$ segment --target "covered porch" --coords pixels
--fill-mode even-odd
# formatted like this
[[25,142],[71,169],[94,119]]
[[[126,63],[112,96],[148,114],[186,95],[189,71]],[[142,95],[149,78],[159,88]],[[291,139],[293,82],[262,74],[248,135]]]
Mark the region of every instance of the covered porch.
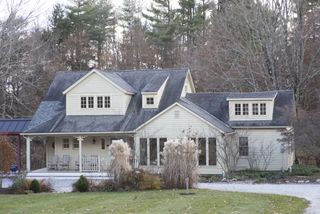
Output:
[[[32,178],[43,178],[43,179],[51,177],[79,177],[80,175],[84,175],[88,177],[110,177],[109,167],[111,162],[111,156],[109,148],[113,141],[122,139],[124,141],[128,143],[131,148],[132,155],[130,160],[132,165],[135,165],[134,153],[135,155],[134,146],[134,141],[133,134],[129,133],[119,133],[101,134],[96,133],[92,134],[81,135],[69,134],[61,134],[41,136],[37,135],[31,135],[25,136],[26,140],[26,165],[27,177]],[[31,169],[31,157],[30,146],[33,140],[40,140],[45,144],[45,166],[38,169]]]

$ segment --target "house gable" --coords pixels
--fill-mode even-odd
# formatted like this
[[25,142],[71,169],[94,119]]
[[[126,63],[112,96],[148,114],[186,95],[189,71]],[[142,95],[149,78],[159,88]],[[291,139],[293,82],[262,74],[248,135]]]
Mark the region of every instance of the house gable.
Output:
[[187,97],[185,96],[189,93],[194,93],[196,92],[195,89],[192,76],[190,70],[189,70],[185,80],[183,88],[181,93],[181,97]]
[[64,92],[66,95],[66,115],[124,115],[126,111],[131,99],[131,95],[118,86],[99,72],[93,71],[86,75],[70,87]]

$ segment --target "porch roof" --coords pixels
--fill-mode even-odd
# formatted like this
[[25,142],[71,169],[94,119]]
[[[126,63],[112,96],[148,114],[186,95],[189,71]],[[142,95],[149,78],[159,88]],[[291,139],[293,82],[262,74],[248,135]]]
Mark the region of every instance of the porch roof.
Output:
[[0,119],[0,135],[9,134],[16,134],[18,135],[24,131],[25,131],[29,124],[31,120],[31,118],[16,118],[14,119]]

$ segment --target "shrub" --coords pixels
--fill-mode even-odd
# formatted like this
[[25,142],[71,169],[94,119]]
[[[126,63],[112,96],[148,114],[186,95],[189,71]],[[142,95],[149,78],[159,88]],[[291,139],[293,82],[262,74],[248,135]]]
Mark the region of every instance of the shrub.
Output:
[[198,162],[198,150],[196,144],[192,141],[185,138],[181,140],[173,140],[166,142],[164,147],[163,154],[163,173],[162,175],[165,187],[168,188],[186,188],[186,179],[190,180],[189,181],[189,187],[191,189],[198,180],[197,164]]
[[28,188],[32,191],[34,192],[32,193],[39,193],[40,191],[40,184],[38,180],[34,179],[34,181],[33,179],[30,185],[30,188]]
[[91,191],[96,192],[114,192],[118,190],[119,188],[118,184],[115,181],[111,180],[104,180],[102,181],[98,184],[91,187]]
[[77,182],[74,185],[74,186],[76,190],[76,191],[83,192],[88,192],[89,190],[89,183],[87,179],[87,178],[82,175],[81,175]]
[[151,174],[147,172],[140,173],[139,180],[138,184],[139,190],[159,190],[161,185],[160,177],[156,175]]
[[320,172],[320,168],[317,167],[312,165],[300,165],[296,164],[292,166],[292,175],[305,176],[309,176],[315,174],[313,173],[317,173]]
[[29,190],[29,186],[30,186],[27,180],[23,178],[18,178],[18,179],[14,181],[13,185],[10,187],[9,192],[12,194],[24,194]]
[[114,176],[115,181],[119,182],[121,178],[122,175],[132,170],[131,166],[129,162],[130,154],[131,149],[130,149],[129,145],[121,140],[116,140],[118,141],[113,141],[113,142],[110,146],[110,150],[112,158],[110,169]]
[[39,182],[40,186],[40,192],[52,192],[53,190],[52,185],[49,181],[45,180],[42,180]]

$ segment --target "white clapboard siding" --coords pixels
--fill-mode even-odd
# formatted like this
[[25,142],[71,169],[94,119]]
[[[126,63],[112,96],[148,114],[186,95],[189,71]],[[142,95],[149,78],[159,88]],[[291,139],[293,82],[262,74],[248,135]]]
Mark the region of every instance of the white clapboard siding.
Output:
[[[126,94],[122,91],[109,82],[104,79],[95,73],[93,73],[85,79],[78,85],[66,94],[66,114],[69,115],[125,115],[126,111],[131,99],[131,95]],[[111,104],[111,108],[97,108],[97,96],[110,96]],[[94,108],[88,108],[82,109],[80,103],[81,105],[81,96],[94,96]]]
[[[245,130],[243,129],[241,130],[237,130],[239,136],[244,136],[248,137],[249,151],[256,151],[260,156],[260,148],[263,143],[265,149],[269,144],[272,144],[274,148],[270,164],[267,170],[287,170],[293,163],[293,152],[287,152],[281,153],[281,143],[277,140],[282,138],[280,129],[249,129]],[[249,165],[248,161],[246,157],[240,157],[238,164],[238,169],[248,169]]]
[[[188,135],[194,137],[213,137],[217,139],[217,143],[222,140],[220,132],[216,129],[209,125],[205,122],[189,112],[179,106],[175,106],[168,111],[157,118],[145,126],[138,130],[135,136],[136,156],[138,160],[140,151],[139,146],[139,138],[163,138],[172,139],[181,138],[187,135],[185,134],[189,133]],[[217,166],[203,166],[199,167],[199,173],[204,174],[221,174],[222,170],[220,166],[216,165]],[[179,112],[179,118],[174,118],[177,111]]]

